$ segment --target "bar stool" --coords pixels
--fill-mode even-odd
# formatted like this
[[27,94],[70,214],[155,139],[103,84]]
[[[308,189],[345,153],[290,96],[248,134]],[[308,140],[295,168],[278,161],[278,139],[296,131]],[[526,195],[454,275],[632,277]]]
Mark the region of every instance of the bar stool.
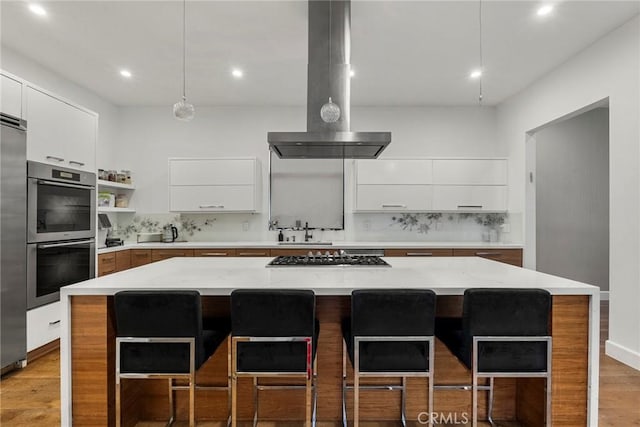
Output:
[[[231,350],[230,348],[232,400],[231,421],[232,427],[237,426],[237,379],[243,377],[253,378],[254,414],[253,423],[256,427],[258,418],[258,391],[274,389],[304,389],[306,393],[305,398],[305,425],[309,427],[316,422],[317,395],[316,384],[317,361],[315,357],[319,332],[319,324],[315,318],[315,294],[308,290],[247,290],[234,290],[231,295]],[[305,378],[305,385],[260,385],[257,380],[261,378]]]
[[[479,289],[466,289],[464,296],[462,318],[436,318],[436,335],[467,368],[472,371],[472,426],[477,427],[477,403],[479,390],[487,390],[489,394],[488,422],[495,427],[492,417],[494,377],[522,378],[539,377],[546,379],[546,426],[551,426],[551,383],[552,339],[549,335],[549,321],[551,309],[551,295],[547,291],[540,289]],[[489,386],[478,386],[478,378],[489,378]]]
[[[229,334],[230,328],[228,319],[222,319],[216,323],[216,330],[203,330],[203,321],[200,294],[196,291],[122,291],[115,294],[114,301],[116,324],[116,427],[121,426],[121,379],[168,379],[169,383],[170,425],[175,421],[175,390],[189,390],[189,426],[195,426],[195,389],[199,389],[231,391],[229,386],[196,386],[196,372],[209,358],[224,341]],[[188,386],[174,385],[174,379],[188,380]]]
[[[436,297],[431,290],[411,290],[387,289],[385,290],[357,290],[352,292],[351,301],[351,317],[342,321],[343,339],[343,384],[342,409],[343,426],[347,426],[346,401],[346,390],[354,389],[354,427],[359,426],[359,394],[361,389],[401,390],[401,424],[406,425],[405,405],[406,401],[406,377],[428,377],[428,411],[433,411],[434,325]],[[398,377],[402,379],[401,385],[360,385],[360,377]],[[346,376],[347,354],[352,364],[354,373],[353,386],[348,386]],[[431,416],[428,425],[432,425]]]

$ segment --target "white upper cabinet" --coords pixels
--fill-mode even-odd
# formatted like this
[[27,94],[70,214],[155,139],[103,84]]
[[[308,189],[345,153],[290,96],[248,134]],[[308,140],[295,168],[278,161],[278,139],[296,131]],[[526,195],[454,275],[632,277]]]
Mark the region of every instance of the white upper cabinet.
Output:
[[506,185],[507,181],[507,161],[504,159],[435,159],[433,162],[433,183],[437,185]]
[[356,202],[357,210],[363,212],[412,212],[429,211],[432,207],[432,186],[428,185],[359,185],[357,189]]
[[503,159],[434,159],[433,164],[433,176],[434,180],[433,197],[433,209],[437,211],[458,211],[463,212],[486,211],[498,212],[507,210],[507,160]]
[[485,211],[506,211],[507,203],[507,186],[441,186],[437,185],[433,187],[433,209],[439,211],[458,211],[462,212]]
[[356,165],[356,190],[354,212],[410,212],[431,210],[432,202],[432,160],[424,159],[382,159],[380,160],[357,160]]
[[27,142],[27,159],[77,169],[95,172],[95,165],[97,126],[98,119],[97,114],[89,112],[68,103],[38,89],[26,86],[26,118],[28,123]]
[[397,160],[357,160],[357,185],[369,185],[382,184],[387,185],[394,184],[406,184],[410,185],[427,184],[431,184],[432,180],[432,160],[408,160],[401,159]]
[[22,118],[22,84],[21,82],[3,74],[1,75],[0,86],[1,112],[8,115],[20,118]]
[[176,212],[258,212],[260,207],[259,165],[256,158],[202,158],[180,159],[169,159],[169,210]]
[[252,185],[255,183],[256,159],[170,159],[170,185]]
[[472,158],[454,159],[438,159],[410,159],[360,160],[356,162],[354,212],[408,212],[449,211],[466,212],[487,211],[498,212],[507,210],[507,159],[476,159]]

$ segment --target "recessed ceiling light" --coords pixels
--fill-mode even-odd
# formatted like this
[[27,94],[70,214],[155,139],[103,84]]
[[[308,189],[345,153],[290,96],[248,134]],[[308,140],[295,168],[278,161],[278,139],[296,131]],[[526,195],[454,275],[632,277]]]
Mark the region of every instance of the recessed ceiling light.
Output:
[[232,73],[232,76],[238,79],[242,78],[244,74],[242,70],[235,68],[237,69],[233,69],[231,75]]
[[480,78],[482,75],[482,70],[478,69],[476,69],[472,71],[469,76],[470,78],[475,79]]
[[554,7],[555,6],[548,4],[550,5],[544,5],[540,7],[537,11],[537,15],[540,16],[544,16],[548,15],[553,11]]
[[354,77],[355,76],[355,72],[352,68],[350,71],[350,77]]
[[45,16],[47,15],[47,11],[40,5],[38,4],[33,3],[29,4],[29,10],[33,13],[39,16]]
[[132,73],[129,70],[123,69],[119,71],[121,76],[126,78],[130,78],[132,77]]

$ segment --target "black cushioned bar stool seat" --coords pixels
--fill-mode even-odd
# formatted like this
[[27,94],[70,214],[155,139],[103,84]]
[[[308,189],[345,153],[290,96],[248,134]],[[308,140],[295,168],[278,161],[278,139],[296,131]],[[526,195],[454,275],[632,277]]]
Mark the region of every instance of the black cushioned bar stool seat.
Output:
[[[429,411],[433,408],[433,344],[436,297],[431,290],[384,289],[380,290],[357,290],[352,292],[351,303],[351,318],[342,319],[343,347],[343,424],[346,425],[346,390],[354,388],[354,426],[359,425],[359,389],[399,389],[402,393],[401,419],[404,425],[406,421],[404,406],[406,389],[406,377],[417,376],[429,378]],[[358,379],[363,376],[396,376],[402,378],[402,385],[376,386],[361,386]],[[354,386],[348,386],[346,380],[346,359],[347,355],[354,368]]]
[[[216,328],[204,330],[200,294],[196,291],[132,291],[120,291],[114,295],[114,302],[116,325],[116,423],[120,426],[120,378],[168,378],[170,387],[171,422],[175,417],[174,399],[173,392],[183,387],[173,386],[173,380],[177,378],[185,378],[189,380],[190,399],[190,426],[195,424],[195,373],[214,353],[230,333],[230,320],[224,317],[208,324]],[[228,390],[228,385],[224,387],[208,387],[212,389]]]
[[[232,365],[232,399],[237,400],[237,377],[252,377],[254,381],[254,426],[258,418],[258,391],[262,390],[290,388],[306,390],[306,426],[315,423],[316,393],[316,353],[320,326],[315,316],[315,294],[309,290],[284,290],[245,289],[233,291],[231,295]],[[259,385],[258,377],[288,378],[306,378],[306,386],[270,385]],[[235,409],[236,405],[232,405],[232,426],[237,424]]]
[[[493,398],[493,378],[502,376],[519,377],[534,377],[539,376],[547,378],[547,415],[550,416],[550,407],[551,339],[549,335],[550,328],[551,296],[547,291],[540,289],[466,289],[464,296],[462,318],[436,318],[436,335],[467,368],[473,371],[474,387],[474,401],[477,402],[477,377],[490,377],[489,394],[489,421],[493,424],[491,413]],[[477,406],[474,402],[473,411],[474,426],[477,421]],[[477,348],[474,352],[474,341]]]

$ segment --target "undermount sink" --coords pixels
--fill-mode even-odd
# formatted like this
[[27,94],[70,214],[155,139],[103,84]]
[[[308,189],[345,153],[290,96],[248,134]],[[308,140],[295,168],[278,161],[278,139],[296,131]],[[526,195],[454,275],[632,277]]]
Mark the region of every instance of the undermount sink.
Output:
[[306,246],[331,246],[333,242],[278,242],[278,245],[287,245]]

